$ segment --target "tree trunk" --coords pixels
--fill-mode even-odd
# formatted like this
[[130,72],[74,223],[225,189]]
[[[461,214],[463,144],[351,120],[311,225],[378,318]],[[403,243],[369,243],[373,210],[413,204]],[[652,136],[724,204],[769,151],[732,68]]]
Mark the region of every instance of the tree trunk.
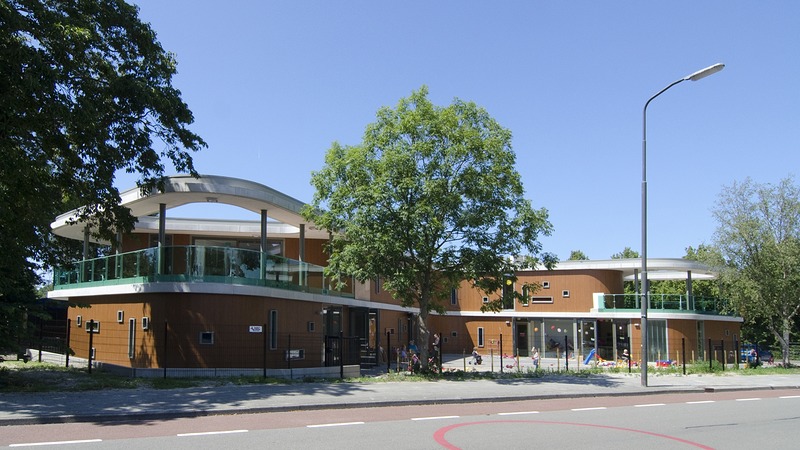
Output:
[[427,371],[428,365],[428,360],[430,356],[429,347],[429,343],[430,333],[427,326],[428,313],[427,308],[420,308],[420,314],[416,318],[416,324],[418,340],[417,344],[420,355],[421,364],[423,369]]

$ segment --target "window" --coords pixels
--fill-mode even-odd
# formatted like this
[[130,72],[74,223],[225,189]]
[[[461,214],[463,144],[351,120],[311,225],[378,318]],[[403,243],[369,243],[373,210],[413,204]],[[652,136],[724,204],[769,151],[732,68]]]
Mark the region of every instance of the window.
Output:
[[128,355],[129,359],[133,359],[135,355],[135,336],[136,322],[137,322],[135,318],[129,318],[128,335]]
[[478,347],[484,347],[485,343],[484,332],[484,328],[482,327],[478,327],[477,330],[478,339],[477,340]]
[[545,289],[549,289],[550,287],[550,285],[549,281],[543,281],[542,284],[542,288]]
[[568,290],[563,290],[562,293],[562,297],[565,298],[569,298],[570,296],[570,291]]
[[307,328],[308,332],[314,332],[315,330],[315,322],[311,321],[310,320],[307,324]]
[[214,343],[214,333],[215,332],[211,331],[200,332],[199,340],[200,344],[205,345],[213,345]]
[[79,327],[83,326],[82,325],[82,317],[81,315],[77,315],[76,320],[76,325]]
[[553,303],[553,298],[551,297],[542,297],[534,296],[530,298],[530,303],[539,304]]
[[85,327],[87,332],[98,333],[100,332],[100,322],[98,321],[90,320],[86,322],[85,323]]
[[507,275],[504,281],[502,294],[503,294],[502,300],[503,302],[503,309],[508,309],[506,310],[514,309],[514,292],[515,294],[514,282],[511,277]]
[[117,313],[117,322],[119,323],[123,323],[124,319],[124,311],[122,310],[118,310]]
[[450,301],[451,305],[457,305],[457,291],[455,288],[451,290],[451,292]]
[[142,329],[144,330],[148,330],[149,328],[149,321],[150,323],[149,317],[142,317]]
[[489,300],[487,296],[485,296],[482,298],[482,302],[485,304],[488,304],[489,302]]
[[375,294],[379,294],[381,290],[381,281],[380,277],[377,277],[374,281],[374,286]]
[[269,317],[269,349],[273,350],[277,349],[278,345],[278,335],[277,331],[278,319],[278,314],[277,310],[271,310]]

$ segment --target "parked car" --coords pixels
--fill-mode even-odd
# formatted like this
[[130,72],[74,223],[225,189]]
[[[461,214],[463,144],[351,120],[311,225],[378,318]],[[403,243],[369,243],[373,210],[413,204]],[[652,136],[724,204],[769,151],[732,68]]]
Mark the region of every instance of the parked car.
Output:
[[766,363],[773,364],[774,362],[774,357],[771,351],[755,344],[742,344],[740,351],[740,361],[743,363],[748,363],[754,365]]

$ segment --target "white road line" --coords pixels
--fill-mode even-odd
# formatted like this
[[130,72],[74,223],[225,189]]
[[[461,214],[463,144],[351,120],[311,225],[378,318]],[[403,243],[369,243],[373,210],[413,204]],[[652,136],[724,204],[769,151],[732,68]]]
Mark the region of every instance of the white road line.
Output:
[[247,433],[249,430],[230,430],[226,431],[221,431],[205,432],[187,433],[177,434],[178,438],[179,437],[204,436],[209,435],[232,434],[233,433]]
[[716,401],[711,400],[708,400],[704,401],[694,401],[686,402],[686,404],[702,404],[713,403]]
[[574,411],[583,411],[600,410],[604,410],[608,408],[604,407],[590,407],[588,408],[576,408],[571,410]]
[[61,441],[42,442],[34,443],[30,443],[12,444],[8,447],[23,447],[36,446],[59,445],[74,444],[85,443],[89,443],[102,442],[102,439],[91,439],[89,440],[83,440]]
[[311,425],[307,425],[307,428],[312,428],[333,427],[343,426],[358,425],[362,425],[366,423],[364,422],[347,422],[345,423],[333,423],[323,424]]
[[635,405],[633,406],[638,408],[641,407],[653,407],[660,406],[664,406],[667,404],[661,403],[656,403],[652,404],[641,404]]
[[457,416],[453,415],[455,416],[441,416],[427,417],[413,418],[410,420],[415,421],[436,420],[445,419],[449,419],[458,418],[461,416]]
[[743,398],[739,399],[734,400],[736,401],[757,401],[762,399],[760,398]]
[[508,412],[498,413],[497,415],[501,416],[520,415],[537,414],[540,412],[538,411],[524,411],[522,412]]
[[787,399],[800,398],[800,395],[795,395],[793,396],[784,396],[778,397],[781,399]]

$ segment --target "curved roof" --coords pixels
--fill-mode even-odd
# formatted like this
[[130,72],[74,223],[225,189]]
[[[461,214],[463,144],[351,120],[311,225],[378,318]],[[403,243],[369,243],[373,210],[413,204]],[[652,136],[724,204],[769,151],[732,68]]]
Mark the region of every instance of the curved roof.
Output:
[[[307,224],[305,234],[307,238],[328,238],[328,232],[317,229],[303,218],[301,211],[305,203],[271,188],[255,182],[230,177],[210,175],[201,175],[196,178],[190,175],[174,175],[166,178],[163,192],[155,192],[145,196],[138,187],[121,192],[121,204],[128,207],[133,215],[140,220],[136,225],[136,230],[158,231],[158,221],[159,205],[165,203],[167,210],[192,203],[221,203],[236,206],[259,214],[266,209],[271,220],[268,224],[268,235],[299,236],[299,224]],[[258,236],[260,232],[260,221],[230,220],[186,219],[170,218],[167,213],[166,224],[167,230],[173,233],[186,232],[194,234],[240,236]],[[83,240],[83,225],[69,222],[76,216],[77,209],[57,216],[51,227],[56,235],[79,240]]]
[[[693,279],[717,279],[718,271],[700,262],[679,258],[647,258],[648,280],[686,280],[687,272],[691,272]],[[633,258],[631,259],[591,260],[572,260],[559,262],[554,270],[614,270],[622,272],[624,280],[633,281],[637,270],[641,279],[642,258]]]

